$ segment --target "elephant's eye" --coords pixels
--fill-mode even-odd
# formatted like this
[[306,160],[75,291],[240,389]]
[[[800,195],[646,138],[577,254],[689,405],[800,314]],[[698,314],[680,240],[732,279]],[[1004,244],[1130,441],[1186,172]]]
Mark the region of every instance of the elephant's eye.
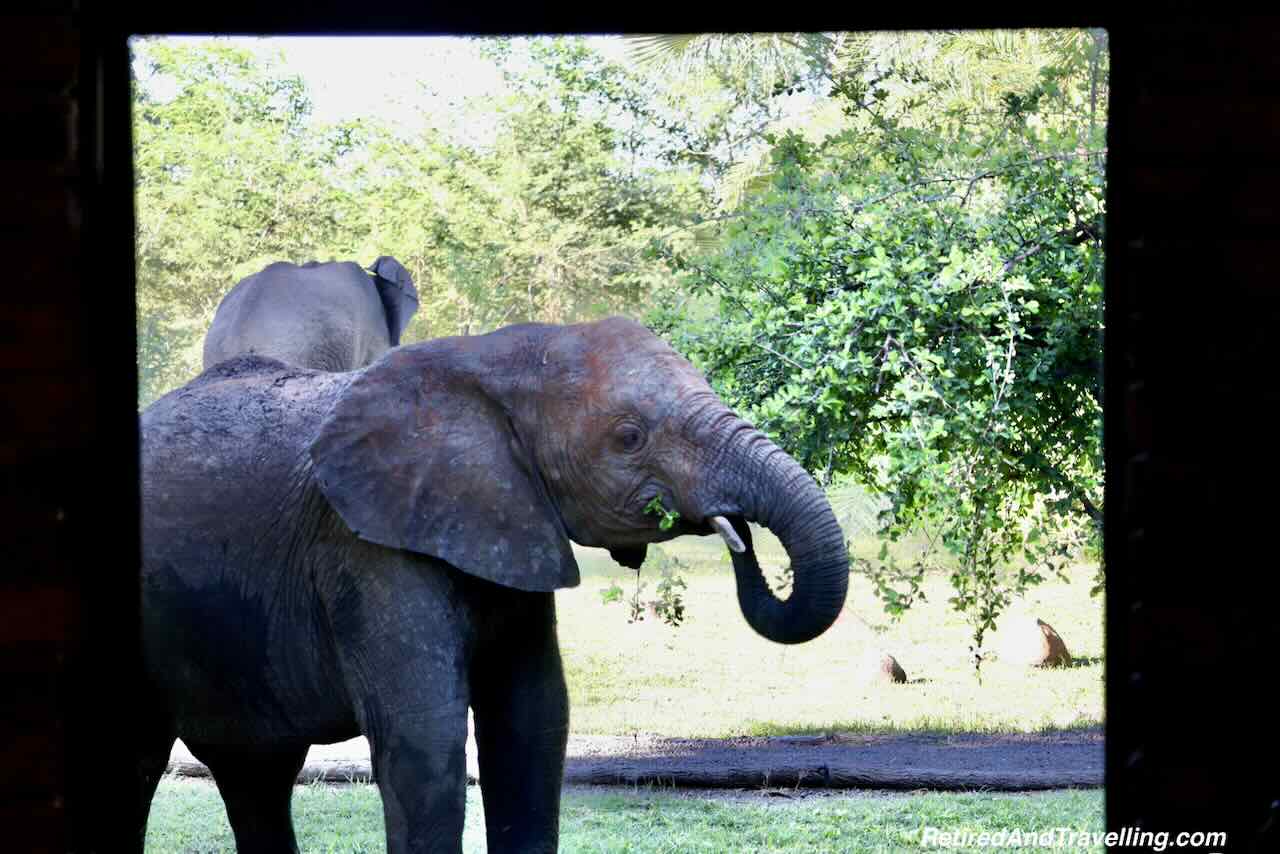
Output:
[[637,426],[633,424],[623,424],[616,432],[617,447],[624,452],[631,453],[637,451],[644,445],[645,439],[644,432]]

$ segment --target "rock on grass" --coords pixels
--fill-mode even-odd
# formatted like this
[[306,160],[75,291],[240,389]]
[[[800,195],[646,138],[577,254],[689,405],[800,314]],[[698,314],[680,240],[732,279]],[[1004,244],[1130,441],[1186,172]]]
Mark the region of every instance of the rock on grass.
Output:
[[1072,659],[1063,639],[1052,626],[1040,619],[1031,617],[1015,620],[1004,633],[1004,641],[1001,647],[1001,657],[1007,661],[1032,667],[1063,667],[1071,665]]

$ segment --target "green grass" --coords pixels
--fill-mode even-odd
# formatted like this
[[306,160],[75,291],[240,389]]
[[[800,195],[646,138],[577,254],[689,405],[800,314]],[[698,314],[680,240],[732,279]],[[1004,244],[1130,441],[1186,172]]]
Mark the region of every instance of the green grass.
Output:
[[[385,829],[379,792],[373,785],[336,786],[323,784],[295,786],[292,802],[294,827],[303,850],[311,852],[385,852]],[[150,854],[200,854],[235,851],[234,840],[221,799],[212,781],[167,777],[162,781],[153,800],[148,823],[146,851]],[[483,837],[482,812],[475,829]],[[469,806],[469,818],[474,810]]]
[[[659,547],[684,563],[686,623],[674,629],[650,617],[629,625],[626,604],[602,605],[598,591],[616,580],[630,596],[635,579],[598,550],[578,550],[584,580],[578,588],[557,592],[560,639],[570,691],[572,731],[584,734],[651,733],[670,736],[719,737],[838,731],[862,733],[925,732],[1024,732],[1091,727],[1103,724],[1103,600],[1087,595],[1096,567],[1084,563],[1069,569],[1070,582],[1046,581],[1013,607],[983,647],[998,651],[1005,629],[1016,616],[1034,615],[1053,625],[1063,637],[1078,666],[1041,671],[998,659],[984,661],[979,678],[970,659],[971,627],[947,602],[950,593],[945,577],[931,576],[925,586],[926,597],[897,622],[886,615],[867,580],[853,575],[845,613],[826,634],[804,645],[776,645],[753,634],[739,613],[731,569],[719,539],[686,537]],[[866,657],[879,649],[894,655],[910,678],[906,685],[868,684],[862,677]],[[764,532],[756,533],[757,551],[770,574],[787,563],[779,543]],[[658,576],[645,565],[643,598],[653,598]]]
[[[1040,832],[1061,827],[1099,832],[1103,827],[1103,794],[1099,791],[1063,791],[1020,795],[994,794],[902,794],[865,793],[842,796],[721,798],[691,797],[642,788],[614,790],[568,790],[562,805],[561,850],[567,852],[861,852],[929,850],[919,844],[923,828],[931,826],[944,831],[996,831],[1015,828]],[[383,819],[377,788],[367,785],[337,786],[317,784],[296,787],[293,802],[295,826],[302,852],[384,852]],[[153,804],[146,849],[149,854],[231,852],[235,849],[218,794],[211,782],[165,778]],[[477,788],[468,789],[464,852],[484,852],[483,809]]]

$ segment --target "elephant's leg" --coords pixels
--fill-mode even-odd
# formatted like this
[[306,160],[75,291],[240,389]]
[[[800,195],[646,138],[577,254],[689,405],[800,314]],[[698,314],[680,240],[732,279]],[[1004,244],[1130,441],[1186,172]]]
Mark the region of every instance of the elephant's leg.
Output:
[[144,849],[146,829],[150,805],[159,782],[166,769],[175,738],[171,731],[161,729],[157,734],[144,736],[143,741],[135,756],[136,767],[135,776],[137,791],[133,824],[136,829],[137,837],[135,850],[141,853]]
[[382,797],[387,833],[387,854],[404,854],[422,852],[460,852],[465,810],[466,788],[465,748],[467,719],[467,704],[463,686],[455,694],[429,707],[415,710],[397,709],[393,717],[385,717],[368,732],[374,774]]
[[350,561],[360,570],[334,580],[334,587],[347,590],[330,614],[347,688],[360,729],[369,740],[373,770],[383,802],[388,854],[436,851],[460,852],[466,800],[467,672],[476,636],[475,616],[465,590],[473,585],[456,571],[434,561],[370,545],[356,547]]
[[298,774],[304,763],[308,747],[304,745],[286,748],[255,748],[187,744],[192,754],[210,769],[224,802],[239,854],[298,852],[291,819],[291,795]]
[[553,594],[515,594],[526,601],[506,617],[498,642],[482,646],[473,665],[471,681],[480,778],[490,852],[553,852],[557,850],[561,788],[568,729],[568,699],[556,634]]

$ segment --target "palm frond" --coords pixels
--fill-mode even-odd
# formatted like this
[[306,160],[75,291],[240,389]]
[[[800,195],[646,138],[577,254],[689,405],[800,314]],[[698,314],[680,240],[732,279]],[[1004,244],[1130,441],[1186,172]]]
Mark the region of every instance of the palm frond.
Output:
[[771,175],[770,162],[770,151],[768,147],[761,146],[752,156],[744,158],[728,168],[721,181],[721,195],[718,208],[722,212],[734,211],[753,189],[759,189],[759,178],[767,179]]
[[722,229],[719,222],[709,222],[693,227],[690,231],[691,241],[695,252],[701,255],[709,255],[721,249],[725,242]]
[[696,40],[700,38],[700,34],[648,34],[625,36],[624,40],[627,44],[627,56],[634,63],[641,66],[660,66],[684,58]]
[[652,34],[625,36],[628,59],[640,66],[675,67],[687,71],[698,63],[726,62],[736,69],[752,68],[761,76],[767,86],[782,78],[782,69],[793,64],[797,53],[803,56],[813,72],[831,73],[865,55],[866,36],[859,34],[810,32],[803,33],[764,33]]

